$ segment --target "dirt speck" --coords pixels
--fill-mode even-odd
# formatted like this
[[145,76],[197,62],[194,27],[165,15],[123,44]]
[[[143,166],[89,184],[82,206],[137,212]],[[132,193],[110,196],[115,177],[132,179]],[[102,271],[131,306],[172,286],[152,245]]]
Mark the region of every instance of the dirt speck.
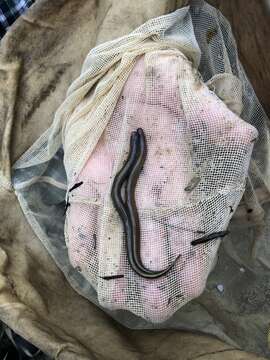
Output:
[[212,29],[209,29],[207,32],[206,39],[207,37],[207,43],[209,44],[213,38],[217,35],[218,32],[216,28]]

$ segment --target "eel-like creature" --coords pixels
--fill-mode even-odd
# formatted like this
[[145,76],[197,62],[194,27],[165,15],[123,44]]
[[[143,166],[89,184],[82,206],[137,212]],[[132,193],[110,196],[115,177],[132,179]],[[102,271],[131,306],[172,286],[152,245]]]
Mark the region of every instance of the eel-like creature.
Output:
[[[130,150],[128,158],[122,169],[120,171],[115,177],[113,184],[111,193],[113,202],[115,207],[118,212],[124,227],[126,238],[128,260],[131,267],[137,274],[144,278],[153,279],[163,276],[171,269],[174,264],[173,262],[168,268],[161,271],[152,271],[146,268],[142,263],[140,253],[140,226],[135,199],[135,190],[136,184],[144,163],[147,151],[145,138],[143,130],[140,127],[136,132],[132,132],[130,143]],[[127,182],[126,187],[126,202],[122,200],[121,190],[125,182]]]
[[145,137],[143,130],[140,128],[136,130],[139,137],[139,145],[137,153],[137,160],[134,167],[131,170],[131,172],[127,180],[126,193],[126,202],[128,211],[128,215],[130,222],[130,231],[127,235],[127,251],[129,262],[131,267],[136,273],[142,277],[150,279],[155,279],[160,277],[166,274],[174,265],[178,258],[178,256],[166,269],[159,271],[152,271],[146,268],[142,263],[140,252],[140,223],[137,210],[135,198],[135,189],[137,181],[143,167],[147,153],[147,149]]

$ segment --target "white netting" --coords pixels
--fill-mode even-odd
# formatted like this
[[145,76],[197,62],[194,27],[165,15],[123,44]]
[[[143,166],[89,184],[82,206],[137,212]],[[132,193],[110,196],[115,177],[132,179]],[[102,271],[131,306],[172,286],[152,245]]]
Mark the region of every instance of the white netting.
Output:
[[[138,60],[127,81],[96,147],[75,180],[79,187],[71,191],[68,200],[71,204],[67,211],[66,236],[71,264],[82,272],[97,290],[99,303],[108,309],[125,309],[154,322],[164,321],[180,307],[203,291],[207,277],[214,262],[219,240],[195,246],[191,245],[192,241],[205,235],[225,230],[243,194],[253,142],[257,137],[257,131],[228,109],[221,100],[200,81],[188,60],[178,51],[151,51]],[[126,236],[123,232],[123,225],[112,203],[111,192],[113,180],[128,156],[130,133],[142,127],[147,141],[147,154],[144,166],[136,187],[136,201],[140,222],[141,261],[150,270],[163,270],[181,254],[172,270],[158,279],[144,279],[134,272],[127,261]]]
[[[51,160],[63,143],[64,161],[68,182],[67,200],[68,204],[65,228],[65,234],[71,265],[88,280],[96,290],[99,303],[109,310],[125,309],[152,322],[161,322],[167,319],[178,309],[203,291],[208,275],[214,265],[220,239],[193,246],[191,241],[210,234],[225,231],[243,195],[248,174],[248,185],[243,204],[238,213],[247,210],[249,219],[257,220],[261,215],[261,203],[268,198],[268,161],[262,153],[268,146],[269,133],[266,124],[267,119],[239,63],[229,25],[214,9],[201,1],[190,8],[184,8],[166,16],[151,20],[127,36],[99,46],[91,51],[85,61],[81,75],[70,87],[65,101],[57,112],[52,126],[15,165],[15,169],[32,169]],[[127,238],[119,215],[114,206],[111,195],[114,179],[127,160],[132,132],[143,128],[147,144],[146,158],[136,186],[135,198],[140,222],[140,256],[145,267],[155,272],[169,266],[180,255],[170,272],[157,279],[146,279],[137,274],[128,263]],[[248,173],[251,153],[259,132],[259,136]],[[24,184],[32,182],[27,178],[21,175]],[[200,7],[200,18],[195,16]],[[197,70],[200,63],[201,75]]]

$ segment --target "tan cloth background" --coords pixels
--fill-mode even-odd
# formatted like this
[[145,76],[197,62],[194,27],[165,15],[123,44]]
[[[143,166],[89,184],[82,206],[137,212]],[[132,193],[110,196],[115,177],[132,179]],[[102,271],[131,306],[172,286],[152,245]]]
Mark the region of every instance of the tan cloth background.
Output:
[[127,33],[150,18],[170,12],[188,1],[160,0],[52,0],[39,0],[32,8],[15,23],[2,41],[0,49],[0,137],[1,151],[0,158],[1,170],[0,201],[0,319],[6,323],[19,333],[56,359],[118,359],[133,360],[137,359],[218,360],[236,360],[263,359],[244,352],[211,337],[169,330],[135,331],[126,329],[112,320],[100,310],[79,295],[71,288],[25,220],[17,200],[10,186],[10,164],[22,154],[47,127],[52,121],[54,112],[64,99],[68,85],[78,76],[83,61],[89,49],[97,44]]

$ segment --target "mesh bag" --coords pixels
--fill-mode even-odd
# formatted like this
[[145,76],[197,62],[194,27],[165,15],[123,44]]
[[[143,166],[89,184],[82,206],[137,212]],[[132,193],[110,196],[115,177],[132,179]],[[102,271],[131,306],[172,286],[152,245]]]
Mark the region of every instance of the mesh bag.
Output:
[[[228,109],[195,75],[191,64],[179,51],[164,50],[149,52],[137,61],[122,91],[112,115],[97,144],[82,170],[71,184],[66,223],[66,236],[71,264],[84,274],[97,290],[99,302],[105,307],[112,309],[126,309],[151,321],[164,321],[180,307],[203,291],[207,277],[214,261],[219,242],[214,240],[203,244],[192,245],[193,241],[203,236],[224,231],[243,194],[253,142],[258,138],[256,129],[242,120]],[[140,236],[129,238],[127,228],[123,236],[123,226],[114,208],[111,194],[115,177],[128,155],[130,133],[142,128],[146,136],[147,149],[143,169],[138,178],[135,193],[140,229]],[[127,241],[140,242],[140,257],[146,268],[153,271],[165,269],[177,259],[171,270],[158,278],[146,278],[135,272],[128,262]],[[134,186],[132,170],[120,190]],[[127,210],[130,194],[122,197]],[[131,231],[137,232],[138,222]]]
[[[191,6],[149,21],[128,35],[92,49],[85,60],[80,77],[70,86],[66,99],[57,112],[53,124],[14,165],[13,184],[22,207],[31,225],[68,277],[76,280],[75,288],[107,310],[127,310],[153,323],[164,322],[187,302],[201,294],[205,287],[207,278],[214,265],[221,237],[225,236],[231,218],[252,222],[263,221],[262,203],[268,200],[268,121],[238,60],[236,48],[228,23],[217,11],[202,1],[195,1]],[[73,276],[61,257],[62,253],[56,244],[64,235],[70,262],[78,277]],[[89,283],[97,294],[85,290]]]

